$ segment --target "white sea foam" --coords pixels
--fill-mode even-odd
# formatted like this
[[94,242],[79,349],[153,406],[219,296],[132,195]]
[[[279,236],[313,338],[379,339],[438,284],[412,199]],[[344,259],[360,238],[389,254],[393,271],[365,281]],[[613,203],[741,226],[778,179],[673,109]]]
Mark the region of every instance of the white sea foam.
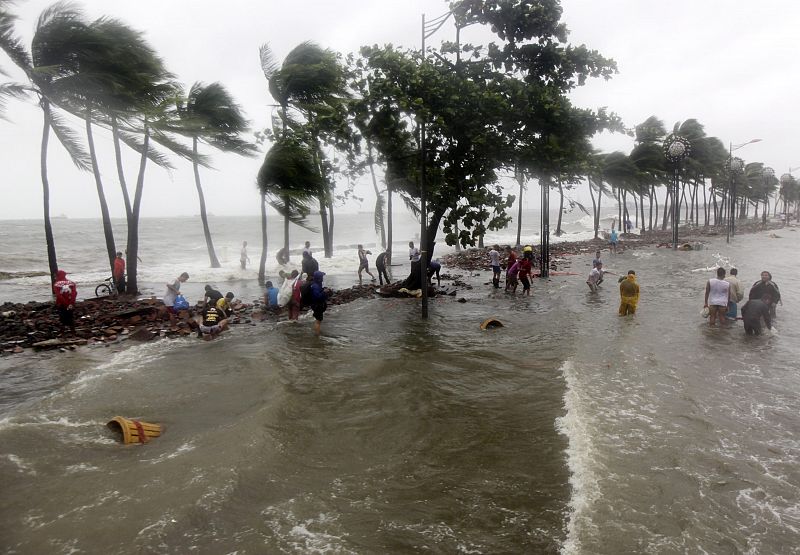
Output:
[[562,365],[560,369],[567,386],[564,397],[565,415],[556,420],[556,429],[568,439],[567,455],[567,463],[570,473],[571,498],[569,503],[570,509],[567,530],[567,536],[562,550],[566,553],[579,553],[581,549],[579,533],[581,527],[590,523],[588,514],[597,490],[598,479],[591,463],[594,458],[591,432],[588,428],[589,419],[583,411],[584,407],[576,381],[574,362],[567,360]]

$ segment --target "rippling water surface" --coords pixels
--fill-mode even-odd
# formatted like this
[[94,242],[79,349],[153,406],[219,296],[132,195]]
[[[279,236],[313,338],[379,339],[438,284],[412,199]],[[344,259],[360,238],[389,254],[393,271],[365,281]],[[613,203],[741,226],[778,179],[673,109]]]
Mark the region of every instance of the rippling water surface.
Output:
[[[0,491],[0,541],[7,553],[265,553],[288,552],[365,553],[631,553],[785,553],[800,544],[798,331],[794,235],[788,228],[772,240],[765,234],[736,237],[731,247],[716,239],[703,251],[640,250],[605,258],[608,269],[620,273],[636,269],[643,291],[637,316],[618,318],[616,280],[609,276],[597,295],[589,294],[584,281],[592,255],[574,258],[571,269],[580,274],[535,282],[532,298],[513,298],[484,285],[490,274],[474,275],[472,291],[431,301],[431,319],[420,323],[417,300],[376,299],[333,308],[326,313],[322,338],[313,337],[310,321],[240,327],[213,343],[184,339],[131,346],[87,349],[54,357],[35,355],[0,359]],[[717,261],[734,262],[747,286],[770,268],[784,295],[775,333],[746,338],[739,324],[731,329],[709,329],[700,315],[703,287]],[[116,414],[164,424],[165,435],[145,446],[118,446],[102,425]],[[481,332],[477,324],[492,315],[506,327]]]

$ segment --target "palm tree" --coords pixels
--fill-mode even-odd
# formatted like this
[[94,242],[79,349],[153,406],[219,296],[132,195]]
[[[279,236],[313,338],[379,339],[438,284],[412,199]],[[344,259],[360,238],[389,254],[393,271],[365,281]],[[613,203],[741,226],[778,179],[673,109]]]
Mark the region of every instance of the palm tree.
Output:
[[[301,115],[305,121],[304,131],[311,135],[308,141],[319,174],[323,179],[319,181],[317,193],[326,258],[332,256],[333,245],[332,236],[332,214],[329,222],[329,213],[332,209],[332,195],[333,183],[329,178],[320,143],[321,138],[326,137],[338,144],[349,142],[344,136],[348,131],[346,126],[341,123],[346,113],[343,103],[345,96],[345,74],[334,52],[307,41],[302,43],[289,52],[279,69],[268,45],[262,46],[260,50],[262,69],[268,81],[270,93],[281,107],[282,132],[286,133],[293,123],[288,113],[290,107]],[[296,125],[295,133],[301,130]]]
[[69,154],[74,164],[80,169],[86,171],[91,168],[90,162],[74,131],[67,126],[58,112],[53,110],[61,99],[59,87],[63,80],[68,80],[78,71],[75,65],[76,49],[87,45],[78,39],[86,38],[87,27],[79,10],[68,3],[59,2],[44,10],[38,17],[29,53],[15,36],[10,26],[12,21],[7,14],[0,18],[0,46],[17,66],[24,71],[30,83],[30,89],[38,98],[43,114],[43,125],[40,156],[41,176],[43,192],[43,217],[48,261],[51,278],[55,282],[58,265],[50,217],[49,199],[50,187],[47,169],[47,155],[51,129]]
[[233,152],[244,155],[253,155],[256,150],[254,146],[239,137],[247,128],[247,122],[241,110],[225,87],[217,82],[207,85],[197,82],[192,85],[185,103],[178,103],[178,111],[182,125],[177,131],[192,138],[192,158],[195,181],[199,199],[201,216],[211,267],[217,268],[221,266],[215,252],[209,227],[204,196],[200,180],[199,168],[198,145],[201,141],[224,152]]
[[[267,153],[257,176],[257,184],[263,198],[284,217],[284,249],[287,254],[289,250],[289,222],[311,229],[306,222],[306,218],[310,211],[309,204],[316,194],[322,180],[308,146],[291,135],[279,136]],[[265,222],[266,214],[264,210],[262,214]],[[265,242],[263,252],[267,248]]]

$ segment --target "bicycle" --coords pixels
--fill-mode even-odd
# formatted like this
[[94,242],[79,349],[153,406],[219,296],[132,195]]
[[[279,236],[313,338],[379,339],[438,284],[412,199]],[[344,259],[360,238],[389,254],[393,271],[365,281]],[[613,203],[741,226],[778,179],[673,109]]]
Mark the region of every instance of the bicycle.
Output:
[[114,281],[113,277],[105,278],[105,282],[98,285],[95,289],[95,293],[96,297],[104,297],[117,296],[118,292],[115,281]]

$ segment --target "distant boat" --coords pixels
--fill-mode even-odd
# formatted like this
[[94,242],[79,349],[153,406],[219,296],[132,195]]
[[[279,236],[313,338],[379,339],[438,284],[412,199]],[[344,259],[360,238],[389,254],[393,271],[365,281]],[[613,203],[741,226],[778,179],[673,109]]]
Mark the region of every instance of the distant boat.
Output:
[[53,216],[52,215],[51,219],[68,219],[68,217],[64,214],[59,214],[61,215]]

